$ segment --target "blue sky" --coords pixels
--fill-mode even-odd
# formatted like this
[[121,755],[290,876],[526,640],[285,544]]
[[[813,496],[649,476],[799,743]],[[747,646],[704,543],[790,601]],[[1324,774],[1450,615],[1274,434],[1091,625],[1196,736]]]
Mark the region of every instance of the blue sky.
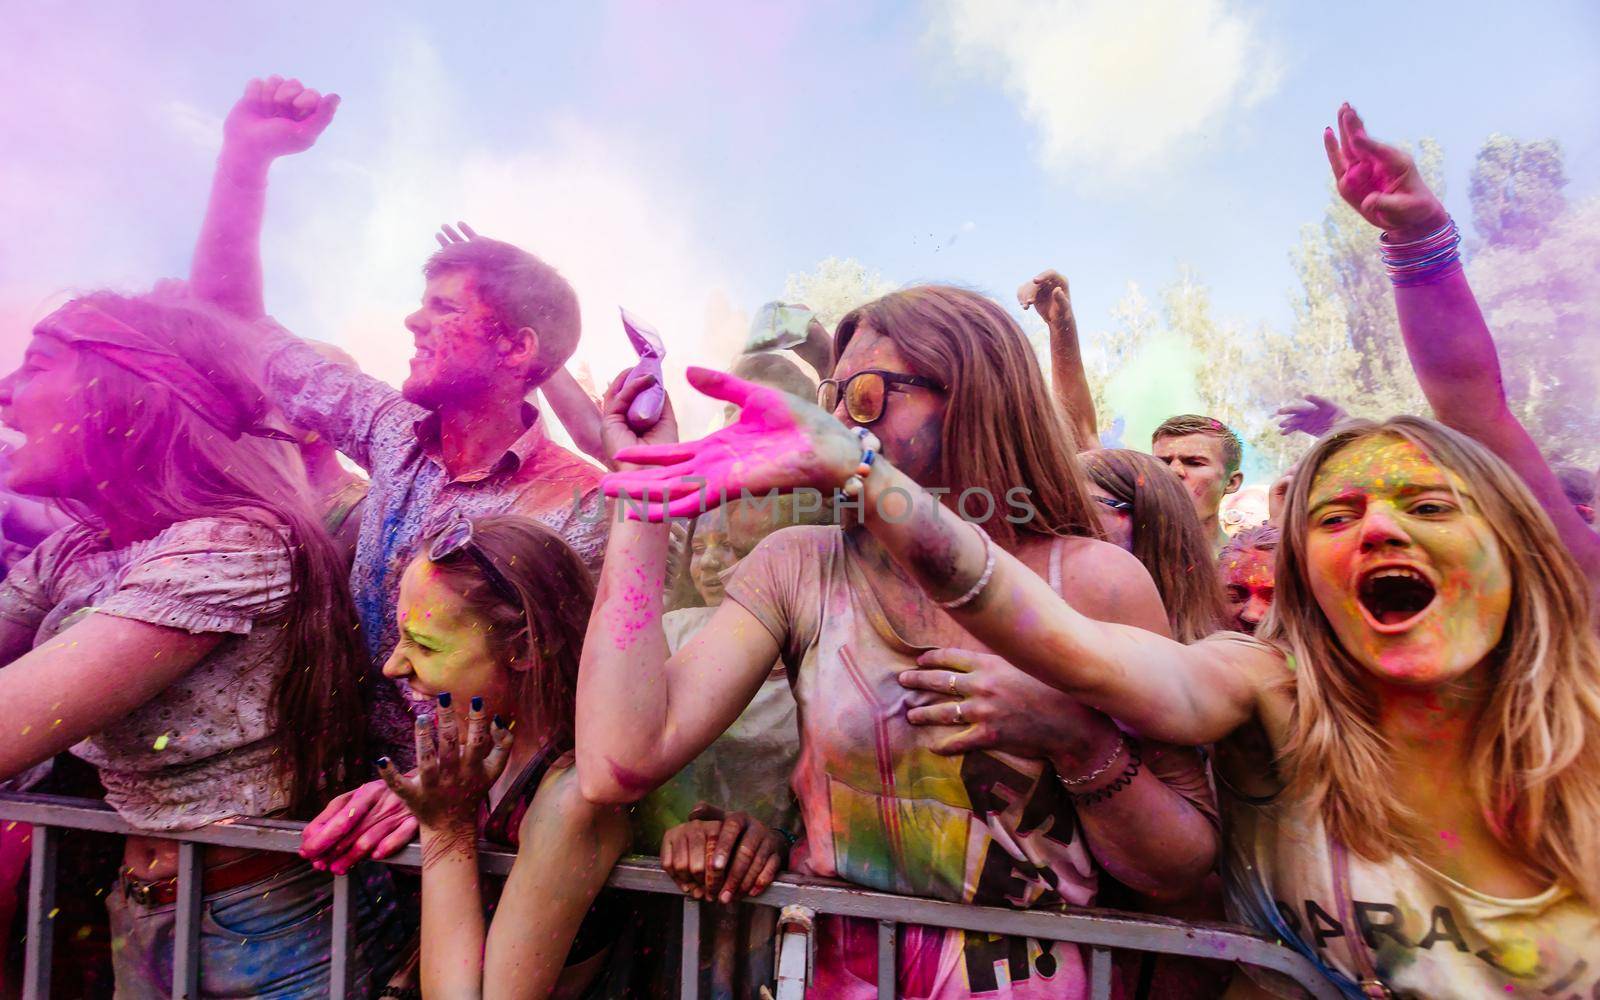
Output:
[[316,149],[277,167],[266,237],[269,307],[296,331],[346,344],[369,371],[398,378],[410,346],[400,322],[420,291],[419,269],[437,223],[458,218],[544,254],[578,284],[589,332],[582,358],[604,377],[627,358],[613,309],[621,303],[658,322],[677,361],[722,359],[754,307],[780,293],[786,276],[829,256],[853,257],[894,281],[955,280],[1009,301],[1016,284],[1049,265],[1068,274],[1085,331],[1103,330],[1130,280],[1152,295],[1186,264],[1211,286],[1218,314],[1244,327],[1287,322],[1294,281],[1287,256],[1303,224],[1319,219],[1329,191],[1319,134],[1341,100],[1353,101],[1379,138],[1437,137],[1448,159],[1448,203],[1465,219],[1469,161],[1489,132],[1561,140],[1575,196],[1600,192],[1600,6],[1582,3],[1244,4],[1221,0],[1150,3],[947,0],[901,3],[330,3],[301,7],[180,2],[0,2],[0,132],[8,139],[0,153],[0,353],[15,356],[29,321],[68,288],[135,286],[185,271],[223,116],[249,76],[280,72],[345,98],[337,119]]

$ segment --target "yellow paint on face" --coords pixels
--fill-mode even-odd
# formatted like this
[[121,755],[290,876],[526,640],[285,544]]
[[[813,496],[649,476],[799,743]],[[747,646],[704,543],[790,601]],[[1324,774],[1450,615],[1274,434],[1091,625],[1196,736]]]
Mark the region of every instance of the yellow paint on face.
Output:
[[495,657],[488,640],[489,624],[465,603],[450,579],[424,557],[413,561],[402,576],[397,609],[400,638],[384,667],[385,676],[404,682],[418,708],[442,692],[448,692],[463,702],[474,696],[483,696],[488,710],[511,716],[512,675],[510,667]]
[[[1306,558],[1311,590],[1342,645],[1356,661],[1381,680],[1412,687],[1431,687],[1457,679],[1481,663],[1499,642],[1505,626],[1512,593],[1510,572],[1497,539],[1461,477],[1435,464],[1420,448],[1398,437],[1383,435],[1362,439],[1334,453],[1317,472],[1309,492]],[[1360,581],[1377,566],[1404,565],[1424,575],[1437,590],[1432,604],[1405,623],[1384,627],[1358,599]]]

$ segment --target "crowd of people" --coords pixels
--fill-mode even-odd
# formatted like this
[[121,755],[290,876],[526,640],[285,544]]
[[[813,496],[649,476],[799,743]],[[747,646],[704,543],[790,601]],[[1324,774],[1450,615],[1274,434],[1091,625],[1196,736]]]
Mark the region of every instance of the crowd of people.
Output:
[[[1210,416],[1177,414],[1156,429],[1149,452],[1101,448],[1066,278],[1044,271],[1017,293],[1049,326],[1051,377],[1008,309],[975,291],[911,286],[858,306],[829,331],[801,304],[774,303],[727,372],[690,368],[693,389],[727,405],[724,427],[682,442],[670,399],[647,421],[635,401],[662,388],[658,369],[620,373],[597,401],[565,370],[581,337],[578,297],[557,268],[524,249],[448,225],[425,263],[409,375],[398,390],[268,318],[260,245],[271,165],[314,146],[339,99],[274,76],[251,82],[231,112],[190,274],[141,294],[85,293],[37,323],[20,367],[0,381],[0,418],[24,440],[6,455],[5,576],[0,585],[0,695],[13,721],[0,761],[6,790],[50,789],[67,753],[93,767],[86,780],[130,826],[105,897],[116,997],[169,996],[174,976],[178,853],[170,834],[246,817],[305,821],[299,856],[223,847],[203,852],[200,982],[203,996],[323,996],[331,973],[332,874],[351,876],[355,996],[662,996],[679,977],[671,907],[605,888],[623,854],[648,852],[708,914],[700,974],[710,996],[754,996],[773,976],[774,911],[749,904],[784,870],[945,902],[1049,911],[1096,906],[1190,920],[1234,920],[1295,948],[1348,997],[1600,996],[1600,660],[1591,607],[1600,569],[1590,474],[1550,466],[1507,405],[1491,335],[1462,270],[1457,228],[1403,151],[1373,139],[1348,104],[1324,137],[1338,191],[1373,227],[1413,367],[1433,414],[1358,421],[1316,396],[1285,408],[1285,429],[1316,440],[1274,488],[1270,522],[1228,535],[1218,510],[1242,482],[1239,436]],[[1074,944],[903,925],[893,978],[903,998],[1087,997],[1088,959]],[[1132,997],[1297,996],[1274,974],[1194,959],[1118,956],[1118,995]],[[877,996],[877,922],[825,915],[814,926],[811,996]],[[28,830],[0,832],[0,879],[14,904]],[[481,841],[516,852],[503,881],[480,874]],[[420,841],[421,872],[376,863]],[[556,444],[554,418],[583,456]]]

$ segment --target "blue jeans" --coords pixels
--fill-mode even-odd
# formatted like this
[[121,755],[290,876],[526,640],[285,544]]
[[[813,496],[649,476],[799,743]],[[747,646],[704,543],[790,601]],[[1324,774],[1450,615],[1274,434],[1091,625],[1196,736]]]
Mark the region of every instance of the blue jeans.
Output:
[[[332,938],[332,877],[301,864],[256,883],[204,897],[201,909],[199,944],[200,996],[206,998],[283,998],[328,996]],[[152,1000],[171,996],[175,927],[175,905],[143,906],[130,899],[118,883],[108,897],[117,1000]],[[370,996],[386,980],[406,940],[389,874],[383,866],[366,862],[350,872],[352,922],[350,963],[353,971],[350,997]]]

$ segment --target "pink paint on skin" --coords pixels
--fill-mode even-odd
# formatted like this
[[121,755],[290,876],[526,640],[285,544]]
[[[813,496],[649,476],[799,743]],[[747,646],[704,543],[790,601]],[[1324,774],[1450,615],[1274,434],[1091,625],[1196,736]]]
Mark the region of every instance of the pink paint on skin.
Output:
[[1446,830],[1447,831],[1440,831],[1439,835],[1444,847],[1448,850],[1453,851],[1457,851],[1461,849],[1461,844],[1460,837],[1455,832]]
[[657,783],[649,779],[641,773],[618,763],[610,757],[605,757],[613,779],[619,787],[629,794],[642,794],[647,793],[657,787]]

